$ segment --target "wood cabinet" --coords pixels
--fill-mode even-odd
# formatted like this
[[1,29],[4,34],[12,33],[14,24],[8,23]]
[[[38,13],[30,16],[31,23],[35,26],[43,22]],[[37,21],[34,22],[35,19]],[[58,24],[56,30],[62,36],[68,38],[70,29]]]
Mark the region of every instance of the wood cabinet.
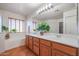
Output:
[[[58,43],[55,42],[55,44],[53,41],[52,45],[52,49],[53,49],[56,56],[58,55],[59,56],[66,55],[64,56],[68,55],[75,56],[77,55],[77,48],[76,48],[66,45]],[[53,55],[53,52],[52,53]]]
[[51,42],[46,40],[40,39],[40,55],[43,56],[51,56]]
[[29,44],[28,43],[28,36],[26,36],[25,44],[27,48]]
[[36,55],[40,55],[39,52],[40,49],[39,44],[39,38],[33,37],[33,51]]
[[66,56],[68,55],[64,53],[59,51],[53,51],[56,53],[53,55],[58,56]]
[[53,44],[52,47],[52,54],[50,55],[55,56],[56,56],[55,53],[55,49],[53,48]]
[[39,56],[40,55],[39,52],[39,47],[35,45],[34,44],[33,49],[34,53]]
[[40,39],[40,44],[43,44],[50,47],[51,46],[51,42],[47,40],[43,39]]
[[33,40],[31,36],[30,35],[28,41],[29,47],[32,51],[33,47],[32,44],[33,46]]
[[26,46],[36,54],[36,55],[41,56],[75,56],[79,55],[79,49],[78,48],[67,45],[60,43],[48,40],[44,39],[31,36],[27,36],[26,41]]
[[40,45],[40,55],[43,56],[51,56],[51,48],[45,45],[41,44]]

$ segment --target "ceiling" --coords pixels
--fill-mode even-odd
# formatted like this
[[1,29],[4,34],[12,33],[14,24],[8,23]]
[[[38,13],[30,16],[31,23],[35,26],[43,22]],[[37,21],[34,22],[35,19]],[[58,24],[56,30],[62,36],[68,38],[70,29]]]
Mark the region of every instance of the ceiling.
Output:
[[[20,14],[26,16],[31,16],[37,19],[51,19],[62,18],[63,16],[63,12],[64,12],[73,8],[74,6],[75,8],[75,4],[73,3],[51,3],[53,4],[53,8],[52,8],[49,10],[39,15],[40,14],[36,14],[36,11],[43,7],[44,6],[48,4],[49,3],[0,3],[0,9],[6,10],[9,11]],[[58,11],[57,12],[57,10],[58,10]]]
[[40,3],[0,3],[0,9],[6,10],[9,11],[23,15],[27,16],[31,14],[37,10],[42,4]]

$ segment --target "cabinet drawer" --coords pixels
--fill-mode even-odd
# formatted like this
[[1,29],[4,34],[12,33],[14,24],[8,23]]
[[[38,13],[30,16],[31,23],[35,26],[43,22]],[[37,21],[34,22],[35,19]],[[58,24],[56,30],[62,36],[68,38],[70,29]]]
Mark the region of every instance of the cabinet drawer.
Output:
[[43,39],[40,39],[40,43],[41,43],[47,46],[51,46],[51,42]]
[[32,39],[32,36],[28,36],[29,39]]
[[71,47],[64,45],[57,43],[53,43],[52,46],[53,44],[53,48],[61,51],[70,55],[76,55],[76,48]]
[[34,46],[35,45],[39,47],[39,43],[38,42],[34,42]]
[[39,55],[39,47],[38,47],[34,45],[33,50],[34,48],[34,53],[37,55]]
[[39,38],[34,37],[33,40],[35,42],[39,42]]

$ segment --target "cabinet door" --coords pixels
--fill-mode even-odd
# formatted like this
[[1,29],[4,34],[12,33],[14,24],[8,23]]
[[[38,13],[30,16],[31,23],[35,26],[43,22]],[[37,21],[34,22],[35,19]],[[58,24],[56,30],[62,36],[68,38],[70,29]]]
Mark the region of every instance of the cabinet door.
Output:
[[55,56],[55,51],[56,50],[52,49],[52,56]]
[[33,40],[31,39],[29,39],[29,48],[32,49],[33,47]]
[[35,54],[39,56],[39,47],[34,45],[33,50]]
[[27,35],[25,42],[27,48],[28,46],[28,36]]
[[64,53],[59,51],[55,51],[55,55],[58,56],[66,56],[68,55]]
[[40,45],[40,55],[43,56],[51,56],[51,48],[45,45],[41,44]]

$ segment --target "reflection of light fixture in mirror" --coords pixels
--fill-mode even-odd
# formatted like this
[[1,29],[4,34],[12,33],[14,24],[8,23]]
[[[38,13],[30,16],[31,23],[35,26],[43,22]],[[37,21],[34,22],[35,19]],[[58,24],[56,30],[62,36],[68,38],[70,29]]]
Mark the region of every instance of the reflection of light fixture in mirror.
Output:
[[52,6],[54,5],[50,4],[48,5],[48,9],[50,9],[54,7]]
[[49,10],[54,7],[53,6],[52,4],[47,4],[47,5],[43,7],[39,10],[38,9],[37,13],[40,14]]

